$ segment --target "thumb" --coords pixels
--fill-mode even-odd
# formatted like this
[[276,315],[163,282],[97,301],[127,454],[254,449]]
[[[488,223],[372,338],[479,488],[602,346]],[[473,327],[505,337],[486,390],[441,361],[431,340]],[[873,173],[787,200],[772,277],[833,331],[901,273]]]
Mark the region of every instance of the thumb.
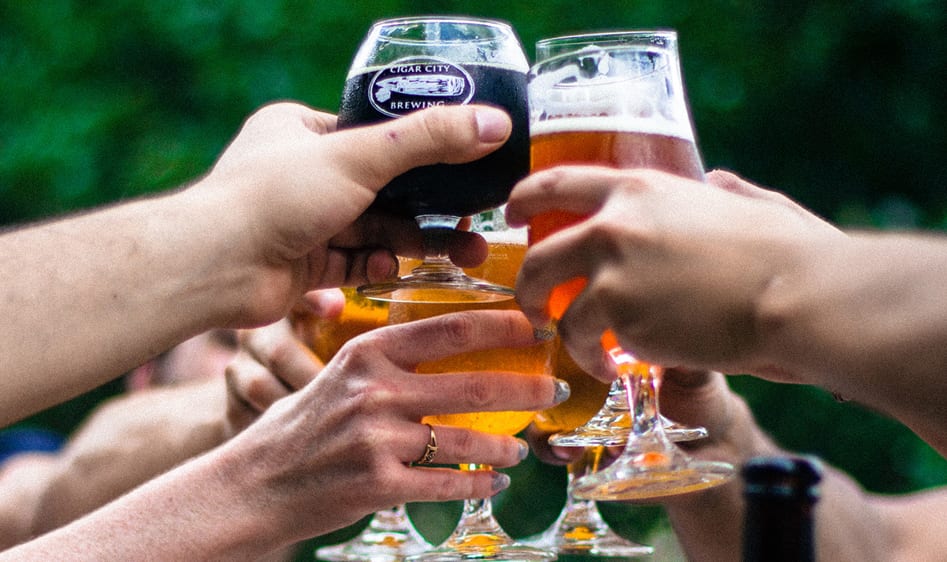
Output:
[[[397,176],[415,167],[439,163],[462,163],[476,160],[497,149],[508,139],[512,130],[512,121],[503,110],[487,106],[468,105],[464,106],[439,106],[415,112],[404,117],[373,125],[344,130],[323,138],[331,140],[330,150],[334,152],[335,161],[346,169],[348,177],[361,184],[377,191]],[[351,149],[354,145],[361,148],[356,155]]]

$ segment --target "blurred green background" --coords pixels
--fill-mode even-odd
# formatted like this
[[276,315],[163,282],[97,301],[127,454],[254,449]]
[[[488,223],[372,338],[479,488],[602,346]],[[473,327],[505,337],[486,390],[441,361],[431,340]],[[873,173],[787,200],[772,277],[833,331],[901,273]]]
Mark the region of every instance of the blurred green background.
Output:
[[[947,179],[947,99],[940,84],[947,73],[947,13],[942,2],[918,0],[849,2],[701,1],[509,1],[287,0],[259,1],[111,0],[107,2],[0,0],[0,226],[9,226],[174,187],[202,175],[252,111],[271,100],[292,99],[334,111],[350,59],[369,24],[380,18],[419,13],[463,13],[510,20],[531,57],[538,38],[592,29],[670,27],[679,30],[684,72],[700,144],[708,168],[731,168],[758,183],[780,189],[827,218],[854,227],[942,229],[947,223],[947,201],[942,192]],[[784,446],[819,455],[854,475],[869,490],[896,493],[944,484],[947,463],[899,425],[853,404],[839,404],[819,389],[770,385],[744,376],[730,381],[750,402],[762,423]],[[513,470],[514,487],[497,498],[498,517],[516,537],[536,533],[553,521],[563,501],[564,471],[529,461]],[[95,403],[121,389],[111,384],[24,422],[69,432]],[[607,517],[625,534],[644,541],[665,524],[660,508],[602,507]],[[441,539],[451,528],[458,506],[412,506],[412,512],[431,539]],[[331,543],[355,532],[350,529],[322,539]]]

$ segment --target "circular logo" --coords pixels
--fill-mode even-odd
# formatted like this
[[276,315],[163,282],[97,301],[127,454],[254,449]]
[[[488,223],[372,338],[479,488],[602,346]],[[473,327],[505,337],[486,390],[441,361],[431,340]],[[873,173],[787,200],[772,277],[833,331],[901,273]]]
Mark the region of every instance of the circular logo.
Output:
[[467,104],[472,98],[475,90],[473,80],[467,71],[449,61],[433,57],[411,57],[396,61],[376,73],[372,79],[368,90],[369,100],[372,106],[381,113],[391,117],[399,117],[416,110],[439,105],[458,105]]

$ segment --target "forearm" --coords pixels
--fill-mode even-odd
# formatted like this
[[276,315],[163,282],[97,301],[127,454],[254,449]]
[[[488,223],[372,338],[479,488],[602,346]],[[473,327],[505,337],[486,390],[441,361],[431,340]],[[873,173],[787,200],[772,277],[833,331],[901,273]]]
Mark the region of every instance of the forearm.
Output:
[[766,362],[792,374],[806,373],[805,382],[816,384],[894,415],[912,428],[943,453],[947,453],[947,442],[942,428],[947,427],[947,412],[940,391],[947,367],[947,301],[943,281],[947,276],[947,238],[885,234],[856,234],[845,243],[814,249],[806,266],[771,288],[762,321]]
[[213,212],[214,203],[189,191],[123,204],[105,210],[6,233],[0,239],[0,271],[7,272],[0,297],[0,341],[4,342],[4,359],[0,389],[0,426],[76,395],[114,377],[220,320],[234,304],[235,270],[227,244],[227,220],[218,221],[213,232],[202,231],[199,226],[210,222],[197,216]]
[[99,507],[186,460],[217,446],[224,440],[226,408],[224,385],[219,379],[210,379],[197,384],[145,391],[115,399],[94,413],[70,441],[56,463],[55,473],[39,499],[33,522],[34,536],[57,528]]
[[[896,543],[896,535],[888,531],[891,521],[887,521],[878,513],[870,496],[866,495],[855,482],[841,472],[827,466],[821,488],[822,497],[817,506],[815,535],[818,560],[889,560]],[[741,479],[737,477],[729,484],[697,494],[682,496],[666,503],[667,513],[680,543],[691,561],[723,562],[741,560],[745,509]],[[739,467],[751,457],[762,455],[793,455],[781,449],[756,425],[748,408],[740,400],[733,423],[714,451],[713,458],[728,461]]]
[[98,510],[64,527],[1,554],[0,559],[134,560],[143,558],[161,560],[253,560],[272,550],[291,544],[279,519],[268,512],[269,504],[253,500],[254,495],[246,491],[260,488],[262,482],[247,482],[244,476],[254,471],[241,471],[236,467],[226,468],[233,459],[224,459],[213,453],[200,457],[165,474]]

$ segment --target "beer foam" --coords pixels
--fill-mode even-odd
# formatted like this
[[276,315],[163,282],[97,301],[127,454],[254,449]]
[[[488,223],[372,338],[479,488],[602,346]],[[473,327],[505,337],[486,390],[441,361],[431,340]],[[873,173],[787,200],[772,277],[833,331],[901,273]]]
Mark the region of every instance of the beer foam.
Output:
[[558,117],[532,121],[530,125],[530,136],[534,137],[546,134],[570,132],[609,132],[653,134],[674,137],[693,142],[694,138],[693,132],[689,124],[650,117],[646,118],[623,115],[617,116],[576,116]]

